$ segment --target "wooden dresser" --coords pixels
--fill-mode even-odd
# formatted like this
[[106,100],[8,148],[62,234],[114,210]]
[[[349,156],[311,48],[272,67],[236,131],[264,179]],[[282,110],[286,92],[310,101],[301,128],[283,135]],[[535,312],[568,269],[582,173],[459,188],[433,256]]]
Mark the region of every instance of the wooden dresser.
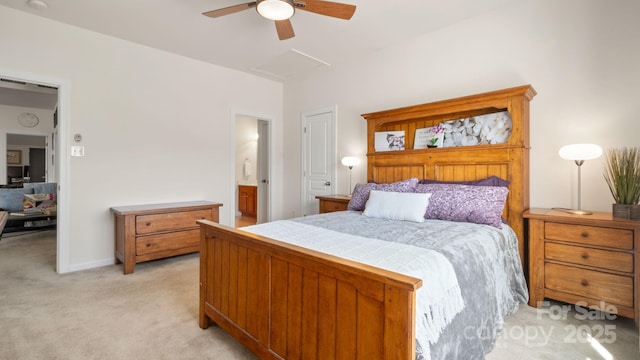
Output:
[[632,318],[638,323],[640,311],[640,258],[638,249],[640,245],[640,221],[635,221],[615,218],[609,213],[596,212],[590,215],[577,215],[550,209],[530,209],[523,214],[529,225],[529,288],[530,296],[529,305],[539,307],[544,299],[548,298],[616,313],[621,316]]
[[115,216],[115,251],[116,263],[123,262],[123,274],[129,274],[133,272],[136,263],[199,251],[199,243],[200,237],[199,226],[196,221],[202,219],[219,222],[219,208],[223,204],[204,201],[186,202],[125,206],[110,208]]
[[325,213],[339,211],[346,211],[351,197],[344,195],[327,195],[325,196],[315,196],[319,201],[319,213]]

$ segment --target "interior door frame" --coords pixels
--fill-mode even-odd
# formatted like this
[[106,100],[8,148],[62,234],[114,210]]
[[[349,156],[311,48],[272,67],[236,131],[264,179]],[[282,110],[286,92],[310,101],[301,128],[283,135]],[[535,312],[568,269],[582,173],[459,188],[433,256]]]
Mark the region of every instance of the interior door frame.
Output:
[[55,171],[58,183],[57,196],[57,220],[56,243],[56,272],[60,274],[70,272],[70,195],[66,190],[70,181],[69,155],[68,151],[69,145],[69,116],[71,85],[69,80],[51,77],[43,75],[3,68],[0,68],[0,76],[7,79],[49,86],[56,87],[58,91],[58,104],[57,145],[53,152],[55,159]]
[[[229,197],[227,201],[230,207],[228,222],[230,227],[235,227],[235,221],[237,205],[236,160],[235,162],[236,147],[236,125],[237,117],[241,116],[254,118],[258,120],[264,120],[268,125],[268,134],[269,138],[267,159],[269,164],[268,173],[269,183],[266,185],[268,190],[266,195],[268,202],[266,209],[268,213],[264,217],[267,222],[270,221],[272,212],[272,195],[271,172],[273,161],[273,149],[272,132],[273,116],[262,114],[257,114],[251,111],[232,110],[230,116],[230,145],[232,157],[230,160],[230,186]],[[260,209],[260,204],[257,209]]]
[[[267,120],[257,119],[258,136],[257,157],[257,167],[256,176],[258,192],[256,196],[257,201],[256,216],[256,221],[258,224],[271,221],[271,213],[269,210],[271,202],[271,161],[271,123]],[[265,187],[270,190],[265,193],[259,190]],[[264,153],[260,150],[266,150]]]

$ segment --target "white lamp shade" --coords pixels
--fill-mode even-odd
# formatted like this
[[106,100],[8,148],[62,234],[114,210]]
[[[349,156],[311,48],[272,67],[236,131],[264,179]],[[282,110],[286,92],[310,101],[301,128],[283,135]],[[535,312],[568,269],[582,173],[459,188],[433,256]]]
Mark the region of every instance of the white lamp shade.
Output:
[[560,148],[559,153],[560,157],[566,160],[590,160],[595,159],[601,156],[603,152],[602,148],[600,146],[593,144],[572,144],[570,145],[566,145]]
[[290,1],[282,0],[263,0],[258,2],[256,9],[259,14],[267,19],[279,21],[288,19],[292,17],[295,11],[293,6]]
[[341,160],[342,165],[350,167],[356,166],[360,164],[360,159],[356,157],[350,156],[346,156],[348,157],[343,157]]

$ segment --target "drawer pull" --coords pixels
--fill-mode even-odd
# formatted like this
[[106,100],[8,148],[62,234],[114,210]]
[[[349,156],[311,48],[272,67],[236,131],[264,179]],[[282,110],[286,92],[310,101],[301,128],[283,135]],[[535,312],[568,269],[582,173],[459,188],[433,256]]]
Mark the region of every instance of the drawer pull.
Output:
[[579,235],[583,238],[588,238],[589,236],[588,232],[583,232]]
[[146,243],[146,247],[148,248],[152,246],[152,244],[150,243]]
[[146,225],[147,226],[151,226],[151,222],[146,222],[145,226]]
[[589,282],[588,281],[583,279],[581,282],[581,284],[583,287],[587,287],[589,284]]
[[588,253],[584,253],[581,255],[582,259],[587,260],[589,258],[589,254]]

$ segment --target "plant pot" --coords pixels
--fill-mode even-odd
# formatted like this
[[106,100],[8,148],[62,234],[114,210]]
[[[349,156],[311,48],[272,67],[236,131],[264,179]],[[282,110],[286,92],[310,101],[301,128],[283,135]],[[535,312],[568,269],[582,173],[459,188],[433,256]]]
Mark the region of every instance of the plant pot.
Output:
[[627,204],[613,204],[612,210],[613,214],[613,217],[618,218],[636,220],[640,220],[640,205],[636,204],[635,205]]

